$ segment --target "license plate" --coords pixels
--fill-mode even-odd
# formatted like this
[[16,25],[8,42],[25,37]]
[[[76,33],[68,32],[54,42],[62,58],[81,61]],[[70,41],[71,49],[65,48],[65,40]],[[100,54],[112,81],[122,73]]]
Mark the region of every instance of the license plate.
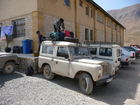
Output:
[[112,81],[114,79],[113,78],[107,79],[106,83],[107,82],[108,83]]

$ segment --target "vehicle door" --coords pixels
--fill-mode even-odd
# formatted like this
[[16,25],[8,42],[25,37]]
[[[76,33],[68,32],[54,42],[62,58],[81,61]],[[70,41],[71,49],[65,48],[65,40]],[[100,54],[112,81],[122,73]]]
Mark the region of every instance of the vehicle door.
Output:
[[68,66],[70,66],[69,55],[68,51],[68,47],[60,46],[58,46],[56,50],[57,50],[56,53],[56,57],[54,58],[55,66],[55,73],[59,74],[63,76],[68,76],[69,71],[70,67]]
[[52,71],[54,71],[54,65],[55,67],[54,63],[55,64],[53,61],[54,49],[55,48],[51,45],[44,45],[46,44],[42,45],[39,58],[39,65],[41,68],[42,64],[44,64],[45,63],[50,65]]
[[115,48],[117,47],[113,48],[115,56],[114,54],[114,56],[115,60],[114,58],[115,61],[115,65],[118,66],[120,65],[121,55],[121,49],[119,48]]

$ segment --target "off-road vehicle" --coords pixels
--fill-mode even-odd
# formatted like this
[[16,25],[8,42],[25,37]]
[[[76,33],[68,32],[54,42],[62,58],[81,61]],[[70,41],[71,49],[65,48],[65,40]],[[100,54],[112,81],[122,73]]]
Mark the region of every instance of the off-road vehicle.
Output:
[[0,53],[0,71],[1,71],[5,74],[9,74],[13,73],[16,69],[17,60],[17,56],[12,54],[6,53]]
[[111,82],[113,78],[112,71],[112,69],[109,69],[109,63],[108,63],[104,61],[91,59],[88,48],[79,44],[75,43],[61,41],[55,42],[49,41],[46,41],[42,42],[39,59],[39,67],[43,72],[45,78],[48,79],[53,79],[55,75],[55,74],[66,77],[73,78],[71,79],[77,78],[79,81],[79,86],[81,91],[85,94],[91,94],[95,86],[100,85],[98,84],[103,84]]

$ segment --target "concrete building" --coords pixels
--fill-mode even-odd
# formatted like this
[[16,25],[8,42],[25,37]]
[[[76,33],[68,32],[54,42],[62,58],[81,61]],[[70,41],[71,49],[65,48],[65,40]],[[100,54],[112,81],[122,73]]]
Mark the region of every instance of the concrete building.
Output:
[[[125,29],[123,25],[122,25],[112,17],[92,0],[0,0],[0,27],[4,25],[9,25],[13,24],[16,28],[16,32],[15,30],[13,36],[13,40],[10,45],[11,46],[22,45],[22,40],[27,39],[33,39],[34,50],[37,50],[38,46],[38,38],[35,31],[39,30],[43,33],[41,34],[48,36],[51,31],[52,33],[53,29],[53,22],[60,18],[64,18],[66,30],[69,30],[74,32],[76,37],[82,42],[88,41],[89,42],[115,42],[121,45],[125,44],[124,43],[124,31]],[[4,41],[0,41],[0,47],[3,48],[6,46]]]

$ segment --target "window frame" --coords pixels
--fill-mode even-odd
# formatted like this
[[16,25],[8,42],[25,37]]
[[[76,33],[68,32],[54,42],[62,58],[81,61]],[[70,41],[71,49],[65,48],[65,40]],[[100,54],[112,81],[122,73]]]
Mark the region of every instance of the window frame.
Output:
[[[94,40],[93,39],[93,31],[94,30],[90,29],[90,41]],[[91,33],[92,33],[92,34],[91,35]]]
[[104,24],[104,16],[100,15],[102,14],[97,13],[97,19],[96,20],[101,23]]
[[91,18],[95,17],[94,16],[94,11],[92,7],[90,11],[91,13]]
[[87,28],[85,28],[85,40],[88,41],[89,41],[89,29]]
[[90,8],[87,6],[86,5],[85,10],[86,16],[89,16],[90,12]]
[[79,6],[82,7],[83,7],[83,1],[81,0],[79,0]]
[[[25,27],[26,23],[26,22],[25,18],[21,18],[13,20],[12,21],[12,25],[14,26],[13,37],[14,38],[25,37],[26,33]],[[20,22],[21,22],[21,23],[20,24]],[[23,29],[22,30],[22,28],[23,28]]]

